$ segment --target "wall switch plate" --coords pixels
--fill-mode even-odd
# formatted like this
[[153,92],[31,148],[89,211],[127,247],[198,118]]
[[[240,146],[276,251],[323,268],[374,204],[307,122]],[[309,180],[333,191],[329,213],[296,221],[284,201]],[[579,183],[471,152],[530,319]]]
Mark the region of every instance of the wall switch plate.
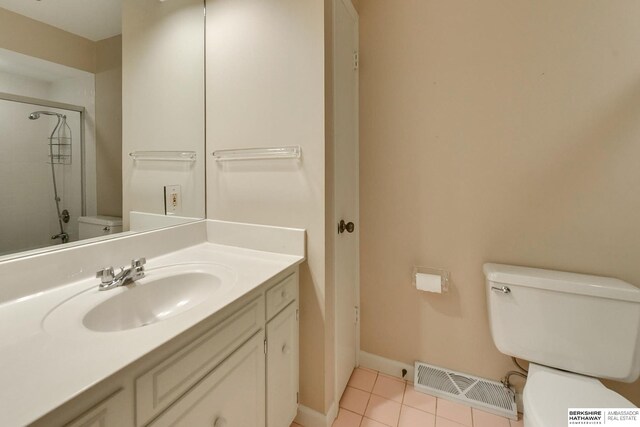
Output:
[[169,185],[164,187],[164,195],[165,211],[165,215],[180,215],[182,211],[182,206],[181,185]]

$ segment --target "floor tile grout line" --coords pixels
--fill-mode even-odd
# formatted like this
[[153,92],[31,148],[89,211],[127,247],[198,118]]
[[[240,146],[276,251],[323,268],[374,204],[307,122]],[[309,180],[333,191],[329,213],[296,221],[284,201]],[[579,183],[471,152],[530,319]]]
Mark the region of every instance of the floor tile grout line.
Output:
[[[436,416],[440,416],[442,418],[446,419],[455,423],[461,426],[466,427],[473,427],[473,415],[472,418],[471,425],[467,425],[459,422],[448,417],[443,415],[437,415],[436,413]],[[472,408],[470,407],[468,407],[471,413],[473,413]],[[440,398],[437,398],[436,405]],[[458,402],[454,402],[452,403],[456,403]],[[445,400],[447,399],[442,399]]]
[[[356,415],[360,415],[353,411],[351,411],[345,408],[339,408],[345,410],[347,412],[349,412]],[[361,418],[361,420],[359,424],[360,426],[362,423],[362,419],[364,419],[364,415],[362,415]],[[334,422],[335,424],[335,419]],[[333,423],[332,424],[333,426]]]
[[417,410],[423,413],[430,414],[430,415],[437,416],[437,404],[438,398],[434,396],[427,394],[429,396],[433,397],[436,401],[436,406],[433,412],[419,408],[409,404],[405,403],[404,402],[406,394],[406,390],[409,386],[408,382],[407,384],[403,395],[403,399],[402,406],[406,406],[413,409]]
[[[373,389],[375,389],[375,385],[376,383],[374,381],[374,386],[371,392],[373,394],[379,397],[396,402],[401,404],[404,399],[404,395],[406,384],[406,380],[398,379],[398,378],[383,374],[384,377],[391,378],[392,380],[396,380],[404,383],[403,386],[403,396],[401,400],[401,402],[398,402],[393,399],[389,399],[388,397],[373,392]],[[376,380],[377,382],[377,377]]]
[[[349,385],[349,381],[346,385],[359,390],[364,391],[368,393],[371,393],[372,391],[378,376],[378,372],[376,370],[375,375],[374,382],[371,390],[366,390],[353,385]],[[364,370],[363,368],[363,371],[367,372],[371,372],[371,370]],[[354,369],[354,373],[356,369],[360,369],[361,368],[357,367],[355,368]],[[352,374],[353,376],[353,371]]]
[[365,415],[367,411],[368,407],[371,398],[371,394],[370,392],[367,398],[367,404],[365,406],[364,415],[363,413],[362,419],[360,425],[361,427],[364,422],[365,416]]

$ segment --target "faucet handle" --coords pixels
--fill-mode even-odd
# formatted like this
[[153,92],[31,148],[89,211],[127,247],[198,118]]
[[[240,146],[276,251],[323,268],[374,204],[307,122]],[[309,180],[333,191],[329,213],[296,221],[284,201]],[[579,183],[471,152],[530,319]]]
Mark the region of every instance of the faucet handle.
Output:
[[132,260],[131,265],[131,267],[135,269],[136,268],[142,267],[145,263],[146,265],[146,258],[142,257],[142,258]]
[[96,272],[96,278],[101,278],[101,283],[106,284],[111,283],[114,279],[115,276],[113,267],[109,267],[103,269]]

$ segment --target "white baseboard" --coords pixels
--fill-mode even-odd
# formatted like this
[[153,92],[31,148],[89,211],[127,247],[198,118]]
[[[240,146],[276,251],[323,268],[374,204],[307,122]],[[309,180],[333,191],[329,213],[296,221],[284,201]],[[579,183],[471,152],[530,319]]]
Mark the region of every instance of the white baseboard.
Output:
[[340,405],[335,402],[339,402],[340,396],[337,401],[335,399],[332,403],[326,416],[326,427],[332,427],[333,423],[337,417],[339,406]]
[[402,378],[402,370],[406,369],[407,373],[403,378],[413,383],[414,373],[414,366],[397,361],[389,359],[370,353],[359,351],[359,362],[360,366],[381,372],[388,375]]
[[331,405],[326,415],[312,409],[303,405],[298,405],[298,411],[295,422],[305,427],[331,427],[337,416],[338,406],[334,401]]
[[326,427],[326,418],[323,414],[303,405],[298,405],[298,412],[296,417],[295,422],[305,427]]

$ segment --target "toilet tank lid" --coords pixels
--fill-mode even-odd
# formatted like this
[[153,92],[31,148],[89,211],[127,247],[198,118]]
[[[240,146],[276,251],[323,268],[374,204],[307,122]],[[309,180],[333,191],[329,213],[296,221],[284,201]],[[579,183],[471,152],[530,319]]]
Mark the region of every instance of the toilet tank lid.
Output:
[[122,226],[122,217],[106,216],[98,216],[82,216],[78,218],[78,222],[89,224],[101,225],[108,226]]
[[567,293],[598,297],[633,302],[640,302],[640,288],[618,279],[605,277],[558,271],[499,264],[488,263],[482,268],[488,281],[501,284],[527,287]]

